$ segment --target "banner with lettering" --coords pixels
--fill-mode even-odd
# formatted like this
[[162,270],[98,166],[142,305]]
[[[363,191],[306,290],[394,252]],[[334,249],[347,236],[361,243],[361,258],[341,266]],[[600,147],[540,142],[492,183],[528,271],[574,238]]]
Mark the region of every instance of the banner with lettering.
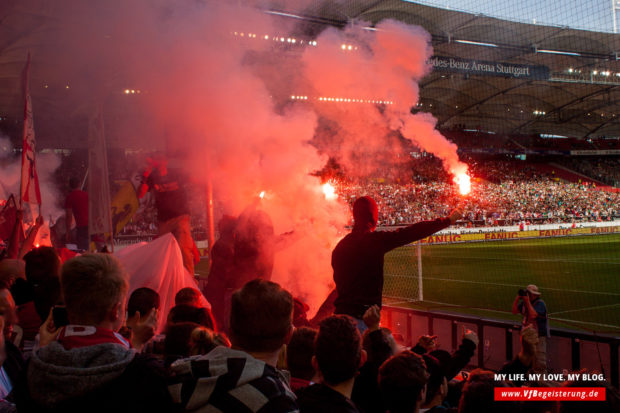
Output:
[[550,76],[550,72],[548,67],[540,65],[530,65],[502,62],[487,61],[472,59],[467,59],[455,57],[434,56],[429,59],[428,64],[432,66],[434,70],[443,71],[456,72],[464,74],[509,77],[520,79],[537,80],[547,80]]
[[535,230],[525,231],[503,231],[480,233],[452,234],[436,234],[428,237],[421,240],[422,243],[429,244],[438,244],[468,242],[476,242],[510,240],[534,238],[560,237],[564,236],[585,235],[620,233],[620,226],[606,226],[604,227],[570,228],[562,229]]

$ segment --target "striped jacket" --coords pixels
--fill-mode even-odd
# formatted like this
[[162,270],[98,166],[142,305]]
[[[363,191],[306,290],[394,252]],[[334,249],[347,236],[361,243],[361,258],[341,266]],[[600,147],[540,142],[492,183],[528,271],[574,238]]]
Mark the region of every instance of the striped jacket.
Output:
[[206,355],[196,356],[176,361],[171,367],[175,376],[169,390],[175,403],[183,407],[186,412],[223,413],[231,412],[238,413],[281,413],[298,412],[295,395],[291,391],[283,374],[273,367],[244,352],[223,347],[217,347]]

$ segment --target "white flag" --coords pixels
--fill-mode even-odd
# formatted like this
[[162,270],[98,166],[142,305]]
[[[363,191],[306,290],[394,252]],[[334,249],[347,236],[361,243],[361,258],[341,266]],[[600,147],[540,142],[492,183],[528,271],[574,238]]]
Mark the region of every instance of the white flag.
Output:
[[104,132],[102,110],[100,106],[89,121],[89,149],[88,153],[89,165],[88,181],[89,203],[89,233],[91,237],[94,235],[102,235],[107,243],[111,243],[112,232],[111,207],[107,155],[107,151]]

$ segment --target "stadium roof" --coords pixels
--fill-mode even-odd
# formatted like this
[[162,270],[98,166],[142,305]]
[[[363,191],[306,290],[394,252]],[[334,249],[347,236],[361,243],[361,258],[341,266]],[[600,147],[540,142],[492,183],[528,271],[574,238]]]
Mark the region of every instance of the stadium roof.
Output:
[[439,127],[453,127],[457,125],[502,133],[541,133],[576,137],[599,136],[620,136],[620,60],[620,35],[559,27],[519,23],[476,14],[454,11],[396,0],[370,0],[351,2],[331,2],[308,8],[301,14],[308,19],[306,30],[318,30],[324,23],[343,27],[352,21],[366,21],[373,25],[384,19],[392,19],[424,27],[432,36],[435,55],[451,58],[547,67],[550,75],[545,79],[522,79],[436,70],[421,83],[421,109],[431,111],[439,120]]
[[[461,70],[436,70],[421,82],[421,110],[430,111],[438,118],[440,128],[462,127],[504,133],[539,133],[577,137],[600,136],[620,136],[620,61],[620,35],[558,27],[519,23],[480,15],[448,10],[396,0],[360,0],[353,2],[326,1],[307,2],[311,5],[301,12],[287,8],[287,4],[296,2],[274,1],[271,10],[277,14],[298,16],[297,35],[315,36],[327,26],[343,27],[353,21],[366,21],[370,27],[383,19],[393,19],[422,26],[432,35],[435,56],[460,62],[485,62],[491,65],[506,64],[530,68],[533,73],[543,67],[545,76],[519,77],[469,72]],[[54,29],[54,3],[47,0],[5,0],[0,13],[0,117],[19,118],[22,111],[20,77],[26,52],[40,50],[33,59],[32,84],[39,87],[31,89],[40,127],[42,112],[53,113],[58,93],[52,95],[42,88],[46,80],[46,67],[54,63],[54,56],[44,52],[49,31]],[[65,121],[56,114],[49,120],[57,123]],[[77,127],[66,122],[64,128]]]

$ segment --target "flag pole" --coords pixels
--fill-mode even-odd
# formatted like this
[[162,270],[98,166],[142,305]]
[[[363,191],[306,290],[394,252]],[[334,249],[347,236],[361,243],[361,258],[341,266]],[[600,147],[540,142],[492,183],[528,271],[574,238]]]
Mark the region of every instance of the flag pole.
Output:
[[213,247],[214,241],[214,213],[213,196],[212,183],[210,174],[207,175],[206,198],[206,208],[207,228],[209,259],[209,267],[211,264],[211,251]]
[[[27,132],[28,112],[29,85],[28,85],[30,66],[30,52],[28,52],[27,58],[26,65],[24,69],[22,81],[22,85],[24,93],[24,120],[22,140],[22,170],[23,168],[26,148],[24,146],[26,136]],[[20,179],[19,205],[19,209],[23,211],[23,199],[22,199],[24,190],[23,171],[22,171]]]

